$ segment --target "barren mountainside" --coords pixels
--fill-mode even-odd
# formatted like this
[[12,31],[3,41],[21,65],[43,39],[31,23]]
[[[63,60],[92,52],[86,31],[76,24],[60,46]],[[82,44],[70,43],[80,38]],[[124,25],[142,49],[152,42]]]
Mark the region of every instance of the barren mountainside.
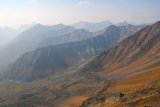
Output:
[[[160,71],[159,67],[160,63],[160,47],[159,49],[160,41],[160,22],[158,22],[154,24],[146,27],[125,40],[121,42],[116,46],[113,48],[107,51],[86,65],[80,72],[94,72],[106,78],[109,78],[112,83],[109,87],[105,88],[105,86],[102,91],[94,97],[89,98],[87,101],[82,104],[82,107],[117,107],[124,107],[122,106],[129,107],[149,106],[153,107],[151,106],[159,107],[160,103],[158,100],[160,98],[159,89],[160,91],[159,85],[155,86],[153,85],[159,84]],[[150,89],[146,88],[150,86]]]
[[[160,51],[159,47],[160,43],[160,21],[154,24],[146,27],[124,40],[115,45],[116,46],[111,45],[112,47],[101,53],[95,58],[73,72],[70,72],[70,70],[66,70],[60,75],[55,76],[53,75],[49,77],[42,79],[37,79],[29,83],[9,81],[9,83],[0,83],[0,84],[4,88],[0,90],[1,106],[12,107],[22,106],[25,107],[67,107],[111,107],[145,107],[149,106],[158,107],[160,104],[159,100],[160,96],[159,93],[160,89],[159,85],[160,79],[160,69],[159,65],[160,59]],[[101,41],[112,40],[113,38],[108,39],[106,36],[113,33],[109,32],[106,32],[107,35],[100,35],[93,38],[78,42],[73,42],[68,44],[62,45],[51,46],[42,48],[36,50],[25,54],[11,66],[8,76],[14,79],[18,79],[23,80],[30,76],[27,74],[34,74],[38,76],[42,72],[38,72],[35,69],[39,67],[48,73],[48,66],[55,67],[55,64],[65,67],[63,62],[67,63],[68,59],[75,59],[71,56],[79,56],[78,52],[82,52],[80,55],[85,56],[89,55],[94,51],[86,51],[87,48],[91,49],[91,47],[96,50],[94,53],[99,50],[103,43],[107,43]],[[112,26],[115,30],[112,30],[116,35],[115,29],[117,29],[120,38],[120,31],[118,27]],[[95,45],[91,43],[99,43]],[[73,60],[68,62],[70,64]],[[56,60],[60,58],[62,60]],[[55,68],[52,68],[53,72]],[[70,50],[69,52],[65,50]],[[59,53],[65,53],[65,57],[64,54]],[[14,83],[15,85],[10,85]],[[80,50],[84,49],[85,51]],[[105,45],[105,47],[109,45]]]

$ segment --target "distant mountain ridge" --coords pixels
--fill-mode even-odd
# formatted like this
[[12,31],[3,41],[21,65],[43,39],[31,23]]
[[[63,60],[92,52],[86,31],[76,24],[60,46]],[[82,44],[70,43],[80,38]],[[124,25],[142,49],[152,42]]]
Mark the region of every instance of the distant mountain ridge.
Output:
[[[38,24],[23,32],[17,36],[14,40],[4,47],[4,49],[0,50],[0,57],[1,61],[0,68],[13,62],[21,55],[26,52],[28,52],[40,47],[42,47],[48,45],[53,45],[67,43],[73,41],[77,41],[80,39],[76,37],[76,35],[81,37],[81,40],[86,39],[90,37],[92,37],[92,35],[90,32],[84,31],[85,34],[83,36],[83,30],[76,30],[72,27],[70,26],[66,26],[62,24],[60,24],[52,26],[46,26]],[[48,41],[45,41],[48,37],[49,38]],[[74,37],[73,39],[71,41],[71,37]],[[15,56],[11,56],[12,53]],[[46,42],[44,44],[43,40],[44,41]],[[80,36],[82,35],[83,37]],[[65,39],[64,37],[65,35]],[[80,32],[82,33],[79,33]],[[56,39],[58,40],[55,40]],[[51,41],[52,40],[54,41]],[[55,43],[52,43],[53,42]]]
[[91,32],[96,32],[100,30],[104,29],[109,26],[112,25],[112,22],[108,21],[104,21],[96,23],[86,22],[83,21],[76,23],[72,26],[77,29],[82,29],[82,28]]
[[[94,37],[98,35],[104,34],[106,27],[105,29],[98,32],[92,33],[94,32],[90,32],[84,29],[76,29],[70,26],[66,26],[62,24],[55,25],[51,26],[47,26],[39,24],[36,24],[36,25],[29,29],[23,32],[15,39],[2,49],[1,47],[0,52],[0,60],[1,58],[0,67],[0,71],[3,72],[5,68],[7,68],[8,65],[16,61],[18,57],[19,57],[26,52],[32,51],[38,48],[47,46],[52,45],[62,44],[67,43],[79,41],[81,41]],[[119,27],[121,33],[120,38],[118,41],[119,42],[137,31],[144,27],[130,25],[126,25],[124,26],[118,26],[118,29]],[[102,26],[105,27],[106,25]]]
[[35,25],[33,24],[29,25],[25,25],[21,26],[20,27],[16,29],[8,27],[2,28],[0,28],[0,46],[5,46],[6,45],[15,38],[17,37],[15,36],[17,36],[22,32],[32,27],[33,26]]
[[[13,53],[16,49],[20,49],[19,56],[24,53],[28,51],[28,52],[35,49],[35,51],[31,52],[30,57],[31,57],[34,53],[36,57],[36,52],[37,51],[39,51],[39,54],[44,54],[44,56],[48,55],[47,54],[45,51],[45,46],[49,53],[53,59],[57,57],[51,54],[58,54],[57,58],[61,59],[63,60],[60,60],[56,59],[56,60],[61,62],[55,62],[55,66],[53,60],[52,62],[51,66],[47,68],[47,67],[44,69],[51,69],[52,71],[48,71],[48,70],[45,72],[51,72],[51,74],[55,72],[53,71],[59,70],[63,70],[68,68],[79,63],[80,61],[81,63],[79,64],[85,63],[97,55],[116,45],[118,42],[124,39],[137,31],[142,28],[142,27],[130,25],[121,26],[117,27],[113,25],[110,26],[97,33],[92,33],[87,31],[83,29],[76,30],[73,28],[69,26],[65,26],[61,24],[53,26],[48,26],[48,27],[40,25],[36,25],[32,31],[36,31],[35,36],[32,32],[33,37],[28,37],[27,36],[28,39],[25,44],[23,44],[19,45],[17,41],[19,48],[18,48],[13,45]],[[29,62],[26,57],[24,57],[23,56],[18,59],[18,63],[28,61],[27,63],[32,63],[33,60],[34,62],[34,57],[31,58]],[[23,69],[25,68],[25,72],[33,65],[27,64],[26,65],[28,65],[27,70],[24,64],[22,64],[22,68],[21,70],[17,70],[17,72],[24,71]],[[26,37],[19,36],[21,37],[16,39],[20,42],[23,41],[23,43],[24,43],[23,39],[26,38]],[[45,77],[50,74],[45,74],[40,76],[34,77],[33,78]],[[41,53],[41,48],[39,50],[35,48],[40,48],[38,47],[44,47],[44,48]],[[26,32],[24,32],[25,36],[29,35],[27,30]],[[40,34],[39,38],[37,41],[36,39],[38,34]],[[11,68],[17,69],[18,67],[19,66],[15,64],[16,67]],[[42,32],[37,32],[40,28]],[[48,64],[46,61],[42,66],[46,64]],[[71,62],[70,64],[67,60],[68,60],[72,61]],[[20,47],[25,46],[24,48],[20,48]],[[37,73],[38,74],[38,70],[35,70]],[[49,56],[45,57],[48,58],[49,58]],[[30,44],[29,46],[29,42],[31,42]],[[67,53],[66,55],[65,57],[65,53]],[[35,37],[33,40],[34,35]],[[49,45],[48,50],[47,48]]]
[[[51,73],[52,74],[56,71],[65,69],[70,67],[82,60],[84,60],[84,62],[87,62],[88,58],[90,59],[99,54],[105,50],[110,48],[114,46],[116,44],[120,37],[120,30],[115,26],[109,26],[103,34],[95,36],[95,37],[82,41],[76,42],[72,42],[70,43],[53,46],[46,47],[38,49],[32,52],[26,53],[15,62],[8,71],[9,73],[9,77],[12,78],[25,79],[30,78],[31,74],[32,74],[33,77],[35,73],[35,80],[36,78],[47,77],[45,76]],[[39,76],[41,72],[42,72],[42,76]],[[22,74],[27,74],[25,75],[20,75]],[[38,68],[41,67],[43,68]]]
[[85,40],[89,38],[94,37],[94,34],[83,29],[78,29],[80,30],[76,30],[74,31],[61,36],[55,37],[47,37],[43,39],[40,43],[40,47],[41,46],[45,47],[44,46],[52,45],[61,44],[73,42]]

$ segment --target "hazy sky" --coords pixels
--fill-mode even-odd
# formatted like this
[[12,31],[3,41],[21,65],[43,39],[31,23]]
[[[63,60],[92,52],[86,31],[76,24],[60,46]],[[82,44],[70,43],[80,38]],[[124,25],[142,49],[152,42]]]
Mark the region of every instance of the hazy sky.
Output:
[[30,24],[34,22],[37,23],[45,24],[49,24],[50,25],[59,23],[70,24],[80,21],[85,21],[96,22],[104,20],[110,20],[114,23],[116,23],[122,21],[126,21],[140,23],[146,23],[154,22],[158,20],[160,20],[160,0],[0,0],[0,25],[1,27],[5,26],[9,26],[16,27],[22,24]]

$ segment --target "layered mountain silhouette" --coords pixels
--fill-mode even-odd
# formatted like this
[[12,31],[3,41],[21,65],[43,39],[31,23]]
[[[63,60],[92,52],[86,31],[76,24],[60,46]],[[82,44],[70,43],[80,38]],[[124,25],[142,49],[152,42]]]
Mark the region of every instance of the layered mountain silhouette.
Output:
[[[46,26],[38,24],[20,34],[12,41],[2,49],[0,49],[0,57],[1,61],[0,66],[0,70],[2,71],[10,64],[17,60],[18,56],[19,57],[26,52],[32,51],[38,48],[47,46],[51,45],[55,45],[73,42],[85,40],[96,36],[104,32],[109,25],[103,25],[105,29],[94,33],[92,33],[86,30],[82,29],[74,29],[74,28],[70,26],[66,26],[62,24],[60,24],[52,26]],[[120,41],[131,35],[140,29],[144,27],[145,26],[140,26],[126,25],[124,26],[118,26],[118,29],[119,27],[121,33],[120,38],[118,41]]]
[[78,29],[80,30],[76,30],[70,33],[68,33],[64,35],[55,37],[50,37],[52,36],[44,38],[40,43],[40,46],[44,46],[42,47],[46,46],[51,45],[61,44],[73,42],[85,40],[89,38],[94,37],[94,34],[83,29]]
[[[117,36],[119,38],[115,38],[114,33],[114,31],[110,32],[109,36],[107,38],[106,42],[104,38],[95,37],[101,35],[103,35],[99,37],[105,37],[106,32],[110,30],[111,27],[106,28],[98,32],[94,33],[89,32],[83,29],[79,29],[77,30],[70,26],[67,26],[60,24],[52,26],[46,26],[38,24],[33,27],[20,34],[17,38],[8,45],[2,50],[0,52],[1,63],[0,65],[1,71],[5,71],[3,70],[10,64],[16,61],[18,57],[19,57],[26,52],[33,51],[33,50],[38,48],[45,47],[52,45],[52,46],[60,44],[62,44],[61,48],[62,47],[64,46],[68,43],[71,43],[68,47],[72,46],[73,44],[80,44],[80,45],[83,44],[83,47],[88,47],[87,50],[91,51],[91,48],[93,52],[96,50],[92,49],[92,47],[96,47],[97,44],[101,44],[99,46],[99,51],[100,52],[89,55],[92,56],[88,59],[87,60],[91,59],[92,57],[102,52],[112,46],[113,46],[118,42],[129,36],[137,31],[143,27],[130,25],[120,26],[116,28],[115,31],[115,33],[117,29],[119,30],[120,34],[120,38],[117,34]],[[97,41],[92,40],[92,38],[99,38],[95,40]],[[82,47],[77,45],[76,45],[77,46],[76,48]],[[71,41],[72,42],[78,42],[72,44]],[[82,50],[80,51],[86,51],[86,49]],[[80,60],[78,59],[76,59],[75,61]],[[62,48],[62,53],[64,53]],[[90,39],[91,40],[86,40],[86,39]],[[84,59],[82,56],[82,58],[79,59],[83,59]],[[112,34],[113,32],[113,36],[112,38]],[[108,45],[110,46],[106,46],[106,44]],[[72,48],[68,48],[68,50],[70,49]],[[14,56],[10,55],[13,54]],[[92,43],[89,42],[92,41]],[[60,48],[57,46],[56,46],[56,47]],[[109,40],[112,39],[111,41]],[[109,43],[104,43],[107,42]],[[90,54],[89,52],[88,55]],[[84,40],[84,44],[83,42]]]
[[[14,80],[33,81],[29,83],[24,83],[21,81],[11,81],[4,83],[0,83],[0,85],[5,88],[0,91],[0,97],[1,101],[0,106],[11,107],[23,106],[24,107],[37,107],[41,106],[46,107],[63,107],[67,106],[72,107],[121,107],[138,107],[139,105],[145,107],[159,107],[160,103],[158,99],[160,98],[160,53],[159,44],[160,46],[160,21],[152,25],[142,28],[143,26],[136,27],[131,25],[119,26],[110,26],[91,35],[83,39],[72,41],[69,36],[63,40],[70,41],[67,43],[62,43],[58,41],[56,46],[54,43],[49,46],[43,47],[26,53],[19,57],[18,60],[9,66],[4,77]],[[84,30],[78,30],[77,37],[82,31],[87,32]],[[49,37],[48,40],[55,41]],[[70,32],[65,35],[74,33]],[[60,35],[56,38],[62,37]],[[89,31],[87,34],[91,34]],[[57,72],[60,75],[56,75]]]
[[9,70],[9,78],[16,78],[16,77],[20,79],[35,78],[46,77],[44,76],[52,74],[55,72],[71,67],[75,66],[76,64],[80,64],[77,62],[85,62],[85,63],[90,59],[94,57],[104,51],[112,47],[116,44],[120,37],[120,29],[115,26],[110,26],[101,34],[98,35],[94,37],[83,41],[75,42],[68,43],[59,45],[44,47],[45,48],[40,48],[36,50],[25,54],[21,57],[13,64]]
[[26,30],[35,25],[33,24],[29,24],[31,25],[23,25],[16,29],[15,29],[8,27],[0,28],[0,46],[2,47],[7,44],[12,40],[15,38],[16,38],[17,35]]
[[[92,38],[92,33],[89,32],[84,30],[76,30],[72,27],[68,26],[65,26],[61,24],[56,25],[52,26],[46,26],[38,24],[20,34],[10,43],[2,49],[0,51],[0,57],[1,61],[0,68],[4,67],[13,62],[19,57],[26,52],[28,52],[44,46],[60,44],[67,43],[73,41],[77,41],[90,38],[91,36]],[[45,43],[43,42],[44,40],[45,42]],[[82,38],[77,38],[80,37]],[[84,36],[85,35],[87,36]]]

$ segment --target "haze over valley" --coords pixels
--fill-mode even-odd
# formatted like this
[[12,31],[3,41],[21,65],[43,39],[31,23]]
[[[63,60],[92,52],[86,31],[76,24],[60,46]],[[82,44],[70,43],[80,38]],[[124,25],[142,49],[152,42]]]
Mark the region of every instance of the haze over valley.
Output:
[[15,0],[14,2],[10,0],[0,1],[0,84],[0,107],[160,107],[160,24],[160,13],[156,10],[160,9],[160,1],[156,0],[140,0],[104,0],[100,1],[96,0],[68,0],[67,2],[64,0],[27,0]]

